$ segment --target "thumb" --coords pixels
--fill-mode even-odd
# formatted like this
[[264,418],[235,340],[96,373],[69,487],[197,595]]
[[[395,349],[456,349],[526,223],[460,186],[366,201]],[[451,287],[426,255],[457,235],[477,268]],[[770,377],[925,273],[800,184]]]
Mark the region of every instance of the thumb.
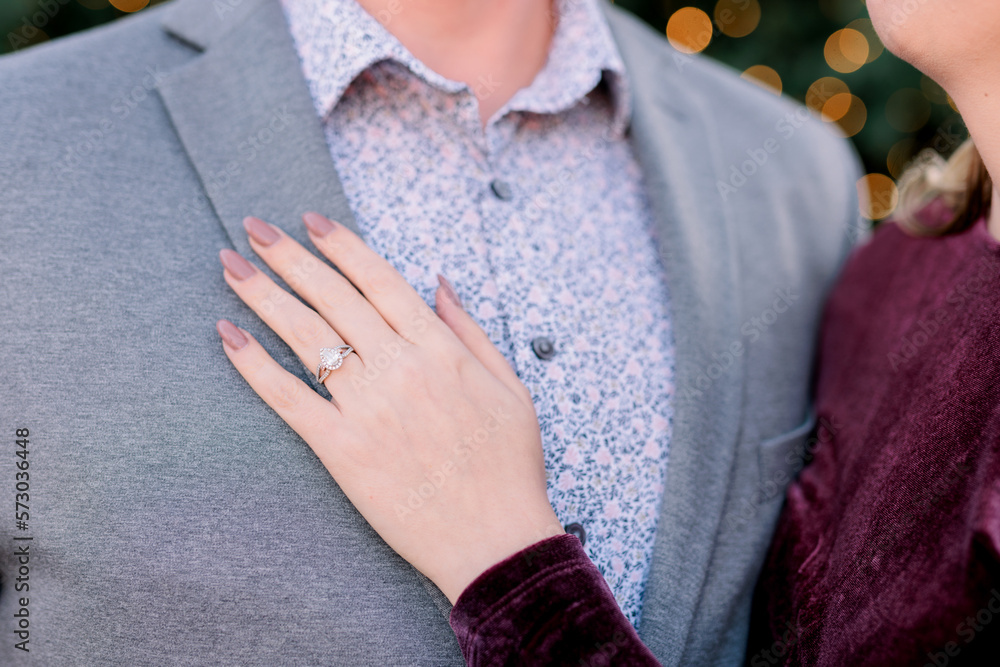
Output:
[[464,309],[457,293],[449,281],[438,273],[439,288],[436,292],[436,308],[437,314],[471,352],[489,371],[509,388],[528,402],[532,403],[531,394],[518,377],[506,359],[495,346],[484,331]]

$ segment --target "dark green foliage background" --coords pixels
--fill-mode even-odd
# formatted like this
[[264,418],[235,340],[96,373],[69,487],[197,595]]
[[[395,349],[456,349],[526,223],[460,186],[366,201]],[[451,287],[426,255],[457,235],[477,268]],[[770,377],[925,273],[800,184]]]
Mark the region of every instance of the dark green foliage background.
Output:
[[[762,16],[758,29],[744,38],[731,38],[717,33],[705,53],[740,70],[759,63],[774,68],[781,76],[786,94],[801,100],[812,83],[822,76],[837,76],[848,84],[852,92],[863,100],[868,110],[868,120],[863,130],[853,138],[869,172],[889,173],[886,162],[890,149],[898,142],[909,137],[914,139],[913,150],[932,145],[940,127],[957,128],[961,126],[954,111],[947,104],[934,104],[930,121],[915,133],[900,132],[890,125],[884,109],[891,94],[902,87],[921,88],[921,74],[887,52],[855,73],[839,74],[830,69],[824,58],[824,46],[829,36],[855,19],[867,16],[863,0],[761,0]],[[34,43],[98,25],[124,15],[105,0],[0,0],[0,53],[29,47]],[[617,0],[619,4],[638,15],[658,30],[665,31],[668,19],[678,9],[685,6],[699,7],[713,17],[716,0]],[[39,13],[46,6],[58,6],[58,11],[50,18],[45,14],[41,32],[25,43],[24,36],[32,33],[24,26],[38,23]],[[151,6],[164,0],[151,0]]]

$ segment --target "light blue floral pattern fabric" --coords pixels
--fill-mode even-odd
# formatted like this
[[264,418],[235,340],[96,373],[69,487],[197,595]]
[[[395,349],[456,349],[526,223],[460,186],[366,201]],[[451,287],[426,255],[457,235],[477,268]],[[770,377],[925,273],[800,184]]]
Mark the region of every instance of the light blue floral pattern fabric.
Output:
[[[641,172],[626,138],[631,103],[627,75],[596,0],[558,0],[554,5],[558,19],[546,65],[529,87],[521,89],[482,127],[476,97],[488,95],[496,82],[486,75],[474,88],[438,75],[418,60],[389,31],[408,0],[390,5],[400,11],[369,14],[353,0],[281,0],[331,152],[359,226],[371,248],[387,258],[432,306],[437,272],[451,279],[470,314],[481,324],[532,393],[541,425],[550,500],[561,521],[584,526],[587,552],[600,569],[630,621],[638,626],[664,485],[673,416],[674,354],[669,297]],[[544,336],[554,343],[555,355],[546,361],[535,353],[531,341]]]

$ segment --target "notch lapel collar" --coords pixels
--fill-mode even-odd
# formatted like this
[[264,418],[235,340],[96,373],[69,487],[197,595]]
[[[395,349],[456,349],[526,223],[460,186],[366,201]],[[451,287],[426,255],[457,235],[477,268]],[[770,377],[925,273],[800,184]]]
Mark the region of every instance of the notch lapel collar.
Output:
[[280,3],[274,0],[235,0],[208,2],[201,0],[179,0],[166,17],[164,29],[203,53],[162,80],[158,88],[177,133],[208,194],[179,204],[179,214],[210,205],[225,228],[235,249],[247,257],[253,256],[241,221],[246,215],[255,215],[275,224],[308,248],[312,247],[299,216],[306,211],[315,210],[358,231],[331,158]]
[[[334,166],[280,3],[272,0],[176,0],[164,23],[164,29],[203,54],[163,79],[158,88],[176,130],[208,196],[180,206],[212,207],[225,229],[235,250],[250,258],[254,256],[241,222],[246,215],[255,215],[275,224],[306,247],[312,249],[300,215],[313,210],[337,221],[361,235]],[[311,372],[296,364],[292,350],[270,346],[275,359],[317,388],[321,386]],[[451,608],[446,598],[423,574],[418,576],[446,623]],[[265,263],[255,262],[268,275],[281,282]],[[260,339],[274,337],[272,332],[265,331]]]

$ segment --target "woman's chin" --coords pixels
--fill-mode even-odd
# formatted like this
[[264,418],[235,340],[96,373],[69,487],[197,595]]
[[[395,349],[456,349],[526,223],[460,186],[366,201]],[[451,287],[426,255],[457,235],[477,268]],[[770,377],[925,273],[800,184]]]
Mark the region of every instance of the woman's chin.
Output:
[[920,68],[921,62],[927,60],[929,46],[938,42],[934,37],[936,32],[933,22],[935,18],[934,3],[911,0],[907,2],[896,0],[868,0],[867,7],[874,29],[887,49],[898,57]]
[[898,57],[936,79],[940,76],[957,74],[953,64],[974,61],[982,58],[984,45],[993,44],[1000,28],[1000,3],[994,0],[868,0],[867,9],[875,29],[886,48]]

